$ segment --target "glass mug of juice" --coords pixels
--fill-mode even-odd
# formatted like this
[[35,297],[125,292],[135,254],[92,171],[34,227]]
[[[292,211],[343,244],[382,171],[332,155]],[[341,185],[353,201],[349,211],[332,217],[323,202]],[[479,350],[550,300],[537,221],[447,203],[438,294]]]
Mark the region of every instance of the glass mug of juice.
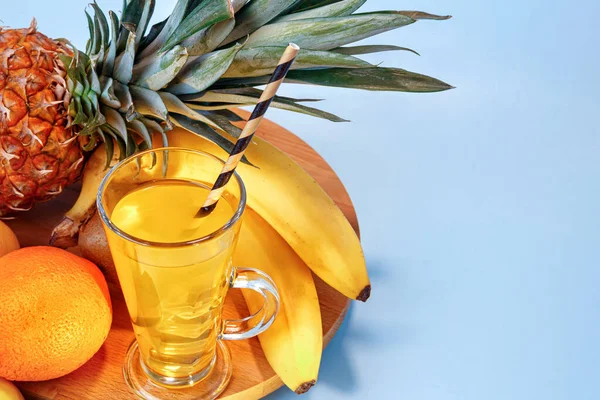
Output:
[[[128,351],[123,370],[126,382],[138,397],[148,399],[214,399],[224,390],[231,376],[231,357],[223,341],[246,339],[261,333],[271,325],[279,309],[279,298],[275,285],[267,275],[258,270],[232,267],[232,258],[239,232],[246,201],[245,185],[235,172],[215,208],[209,215],[197,216],[214,180],[223,169],[223,161],[207,153],[183,148],[162,148],[142,152],[125,159],[110,170],[101,183],[97,203],[135,334],[135,339]],[[264,306],[256,314],[241,320],[221,320],[225,296],[230,288],[247,288],[258,292],[264,297]]]

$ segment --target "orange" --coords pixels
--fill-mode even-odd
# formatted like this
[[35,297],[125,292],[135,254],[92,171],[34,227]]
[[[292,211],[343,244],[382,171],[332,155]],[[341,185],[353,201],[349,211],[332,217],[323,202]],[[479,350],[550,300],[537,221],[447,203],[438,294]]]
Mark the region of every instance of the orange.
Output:
[[106,282],[100,271],[93,263],[63,250],[51,247],[28,247],[10,253],[0,258],[0,376],[10,380],[25,381],[36,381],[56,378],[72,372],[90,359],[100,348],[109,333],[112,320],[112,307]]

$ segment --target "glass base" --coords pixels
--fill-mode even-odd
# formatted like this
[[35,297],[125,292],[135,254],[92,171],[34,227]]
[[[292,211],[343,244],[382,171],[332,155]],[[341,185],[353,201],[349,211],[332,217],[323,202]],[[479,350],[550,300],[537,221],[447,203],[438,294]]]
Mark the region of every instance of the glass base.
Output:
[[232,375],[231,355],[226,345],[221,341],[217,341],[216,354],[212,369],[209,368],[207,372],[202,371],[195,375],[178,379],[161,377],[153,373],[143,364],[137,343],[134,339],[128,350],[123,368],[123,372],[126,383],[138,398],[146,400],[212,400],[217,398],[227,386]]

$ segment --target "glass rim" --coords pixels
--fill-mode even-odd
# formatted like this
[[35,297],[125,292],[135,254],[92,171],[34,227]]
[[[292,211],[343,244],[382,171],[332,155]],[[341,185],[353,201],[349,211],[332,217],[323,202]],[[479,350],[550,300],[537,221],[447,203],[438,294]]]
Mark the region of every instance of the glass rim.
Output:
[[233,174],[240,188],[240,198],[238,206],[232,217],[222,226],[216,230],[206,235],[193,239],[185,241],[168,243],[151,241],[139,238],[124,231],[115,225],[107,215],[102,199],[104,193],[109,181],[115,172],[124,165],[152,152],[169,151],[190,153],[207,157],[216,161],[224,167],[225,161],[218,157],[205,151],[182,147],[161,147],[159,148],[145,150],[127,157],[111,167],[100,183],[96,199],[96,203],[99,215],[104,224],[115,233],[125,240],[144,246],[153,247],[183,247],[198,244],[218,237],[226,232],[238,222],[244,212],[246,204],[246,188],[239,174],[235,170]]

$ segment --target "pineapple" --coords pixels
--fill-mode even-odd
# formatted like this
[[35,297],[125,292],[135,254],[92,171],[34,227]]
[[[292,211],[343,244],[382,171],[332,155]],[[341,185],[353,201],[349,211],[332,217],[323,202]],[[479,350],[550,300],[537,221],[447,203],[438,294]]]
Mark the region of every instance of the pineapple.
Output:
[[0,156],[3,164],[0,170],[0,215],[5,215],[12,211],[25,211],[30,209],[36,201],[47,200],[60,193],[63,187],[77,180],[83,167],[84,156],[81,145],[84,139],[77,136],[78,127],[70,127],[70,118],[68,112],[70,97],[65,80],[67,74],[65,66],[58,58],[59,54],[72,55],[66,47],[37,32],[34,23],[29,29],[13,30],[0,30]]
[[[229,152],[241,130],[231,123],[241,120],[231,109],[256,104],[261,94],[260,86],[266,83],[286,45],[292,41],[302,48],[285,82],[375,90],[419,92],[441,91],[452,87],[437,79],[400,69],[377,67],[355,56],[374,52],[411,49],[387,45],[345,46],[359,40],[424,19],[443,19],[450,18],[414,11],[356,12],[367,0],[179,0],[168,19],[149,27],[156,0],[126,0],[120,17],[111,11],[106,15],[94,2],[87,16],[91,36],[84,51],[78,50],[65,39],[52,40],[37,31],[35,22],[27,29],[0,29],[0,216],[29,209],[37,202],[52,198],[80,177],[86,154],[102,142],[106,143],[107,160],[112,160],[117,145],[120,159],[152,146],[152,134],[159,133],[168,141],[168,131],[176,126],[206,137]],[[345,119],[301,103],[311,100],[275,96],[271,106],[338,122]]]

